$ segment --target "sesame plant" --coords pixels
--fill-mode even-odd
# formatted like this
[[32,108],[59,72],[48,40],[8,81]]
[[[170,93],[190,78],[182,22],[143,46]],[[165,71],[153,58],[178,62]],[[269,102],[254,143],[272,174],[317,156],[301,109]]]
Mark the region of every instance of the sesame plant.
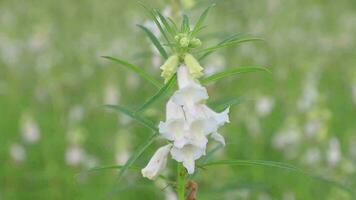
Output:
[[[104,57],[133,71],[153,85],[158,91],[134,110],[118,105],[105,105],[106,108],[125,114],[152,131],[151,135],[134,152],[124,165],[119,165],[95,168],[94,170],[110,168],[119,168],[118,179],[120,180],[128,169],[136,169],[135,162],[154,141],[158,139],[167,141],[165,146],[159,147],[145,167],[140,167],[142,176],[151,180],[161,179],[165,180],[175,188],[179,200],[187,199],[189,200],[196,199],[198,184],[193,180],[199,168],[205,169],[217,165],[259,165],[275,167],[292,170],[298,170],[294,167],[280,162],[253,160],[239,160],[233,159],[227,160],[211,161],[212,155],[226,144],[223,134],[219,133],[219,128],[229,123],[234,123],[229,120],[229,110],[231,106],[240,102],[237,98],[208,106],[209,96],[205,85],[227,77],[244,73],[259,71],[269,72],[266,68],[257,66],[232,68],[207,76],[204,72],[204,68],[201,64],[204,59],[219,49],[248,42],[263,41],[262,39],[248,34],[233,34],[215,45],[208,47],[198,38],[205,29],[204,21],[214,4],[204,10],[193,26],[187,15],[182,15],[179,25],[175,19],[162,15],[158,10],[144,7],[158,28],[162,37],[163,42],[147,28],[141,25],[137,26],[144,31],[165,62],[160,67],[161,80],[157,79],[141,68],[124,60],[108,56]],[[160,99],[168,97],[165,110],[166,116],[157,124],[144,116],[144,111]],[[166,170],[169,157],[177,162],[176,175],[173,180],[161,174]],[[207,150],[207,143],[216,143],[216,147]]]

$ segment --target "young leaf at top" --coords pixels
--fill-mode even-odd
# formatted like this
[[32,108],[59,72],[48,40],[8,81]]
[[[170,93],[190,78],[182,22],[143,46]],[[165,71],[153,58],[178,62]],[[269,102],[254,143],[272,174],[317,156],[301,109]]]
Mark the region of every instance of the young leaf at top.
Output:
[[240,68],[228,69],[224,71],[220,72],[219,72],[210,76],[206,77],[201,80],[201,83],[206,84],[210,82],[214,81],[230,76],[243,73],[246,73],[258,71],[270,72],[269,70],[263,67],[238,67]]
[[171,38],[175,38],[173,37],[177,34],[174,28],[174,27],[171,26],[168,22],[166,18],[157,10],[154,11],[157,13],[157,14],[159,18],[170,35]]
[[186,33],[188,33],[190,31],[190,27],[189,20],[188,16],[184,14],[183,16],[183,20],[181,28],[181,32]]
[[168,58],[168,55],[164,48],[161,44],[157,38],[150,30],[145,27],[141,25],[136,25],[140,28],[145,32],[151,41],[160,53],[163,58],[166,59]]
[[164,30],[162,26],[158,20],[155,13],[153,9],[148,7],[141,2],[138,3],[147,11],[154,22],[167,42],[169,42],[169,39],[167,35],[168,34],[166,30]]
[[145,79],[151,83],[155,86],[159,88],[161,87],[161,83],[146,72],[141,68],[134,65],[126,61],[116,58],[108,56],[102,56],[103,58],[108,59],[115,62],[120,64],[135,72]]
[[200,16],[196,24],[195,25],[191,34],[192,37],[195,37],[197,33],[201,30],[202,30],[203,26],[203,24],[211,8],[215,6],[217,4],[213,4],[211,5],[207,8],[204,11]]

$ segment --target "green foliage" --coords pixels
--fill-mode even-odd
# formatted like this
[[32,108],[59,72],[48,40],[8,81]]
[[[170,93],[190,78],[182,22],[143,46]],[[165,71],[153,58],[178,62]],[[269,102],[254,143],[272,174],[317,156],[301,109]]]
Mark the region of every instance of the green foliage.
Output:
[[152,96],[139,107],[135,112],[138,113],[143,111],[156,101],[164,96],[165,96],[170,89],[171,88],[176,84],[176,75],[174,75],[166,84],[157,91],[157,93]]
[[202,30],[204,26],[203,26],[205,19],[206,19],[209,12],[211,8],[215,6],[215,4],[213,4],[206,9],[204,11],[200,16],[191,33],[191,36],[194,37]]
[[160,53],[163,58],[166,59],[168,58],[168,56],[165,50],[159,41],[156,37],[150,30],[145,27],[141,25],[136,25],[140,28],[145,32],[153,44],[157,49]]
[[153,77],[143,70],[143,69],[128,62],[127,61],[112,57],[108,56],[102,56],[102,57],[110,60],[120,64],[126,67],[139,75],[151,83],[155,86],[159,88],[160,86],[161,88],[161,83],[158,81]]
[[200,81],[202,82],[200,83],[207,84],[211,82],[214,81],[227,77],[234,75],[245,73],[260,71],[267,72],[271,73],[270,72],[269,70],[263,67],[240,67],[238,68],[228,69],[224,71],[220,72],[217,72],[217,73],[204,78]]
[[136,112],[131,111],[128,109],[122,106],[116,105],[104,105],[105,108],[119,112],[124,114],[135,120],[150,129],[156,132],[158,131],[157,127],[155,126],[153,122],[148,119],[147,119],[140,115],[135,113]]

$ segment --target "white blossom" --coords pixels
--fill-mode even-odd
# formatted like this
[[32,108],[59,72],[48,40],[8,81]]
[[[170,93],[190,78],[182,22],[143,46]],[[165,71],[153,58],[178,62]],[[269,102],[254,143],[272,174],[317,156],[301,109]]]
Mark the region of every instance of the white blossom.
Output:
[[166,120],[159,123],[159,133],[165,138],[173,143],[162,148],[165,150],[158,150],[146,167],[142,170],[143,176],[154,179],[165,166],[166,165],[167,149],[170,149],[171,156],[175,160],[182,163],[190,175],[195,172],[195,161],[205,154],[209,136],[214,140],[224,145],[225,145],[225,140],[223,136],[218,133],[218,128],[229,122],[229,107],[220,113],[214,111],[204,104],[204,101],[209,98],[206,88],[202,86],[196,78],[201,70],[200,67],[180,65],[177,69],[178,90],[174,93],[167,103],[166,108]]
[[166,166],[167,161],[167,157],[171,149],[172,145],[170,144],[168,144],[158,149],[153,156],[145,168],[141,170],[142,175],[147,178],[152,180],[155,179]]
[[184,167],[186,168],[189,174],[195,173],[194,172],[195,164],[195,160],[199,159],[201,156],[205,155],[205,149],[203,149],[193,145],[186,145],[182,148],[178,148],[174,146],[171,151],[172,158],[179,162],[182,162]]

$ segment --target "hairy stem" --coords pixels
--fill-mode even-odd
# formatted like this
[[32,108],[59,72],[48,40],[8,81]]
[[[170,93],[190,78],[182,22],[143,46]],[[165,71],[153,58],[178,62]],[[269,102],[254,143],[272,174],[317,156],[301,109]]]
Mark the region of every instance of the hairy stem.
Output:
[[185,200],[185,193],[186,177],[186,171],[182,163],[178,163],[177,166],[177,188],[178,200]]

